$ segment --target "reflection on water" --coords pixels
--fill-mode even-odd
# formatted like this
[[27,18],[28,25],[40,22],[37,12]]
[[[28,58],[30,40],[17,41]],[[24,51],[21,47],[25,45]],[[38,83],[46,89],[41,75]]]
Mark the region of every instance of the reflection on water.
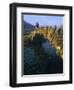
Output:
[[52,47],[52,45],[47,41],[42,44],[42,45],[45,52],[49,53],[54,56],[56,55],[56,51],[54,47]]
[[57,57],[56,51],[54,47],[52,47],[52,45],[46,40],[47,41],[42,43],[42,47],[39,47],[35,46],[35,47],[31,45],[30,46],[26,46],[24,49],[24,75],[40,74],[50,74],[59,73],[63,73],[63,65],[62,58],[58,56]]

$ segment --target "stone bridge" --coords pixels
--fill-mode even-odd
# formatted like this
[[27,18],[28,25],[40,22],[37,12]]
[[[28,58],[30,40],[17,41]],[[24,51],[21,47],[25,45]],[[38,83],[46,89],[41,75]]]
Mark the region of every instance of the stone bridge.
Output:
[[38,34],[43,34],[44,36],[44,38],[48,39],[49,42],[51,42],[52,46],[56,48],[56,53],[62,57],[63,59],[63,29],[60,28],[55,30],[56,29],[50,28],[37,28],[37,29],[31,32],[31,39],[34,39],[32,38],[36,35],[34,34],[40,33]]

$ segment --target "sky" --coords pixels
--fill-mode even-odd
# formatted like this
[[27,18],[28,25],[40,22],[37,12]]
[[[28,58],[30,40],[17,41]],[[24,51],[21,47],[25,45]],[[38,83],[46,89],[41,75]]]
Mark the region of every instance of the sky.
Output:
[[38,22],[40,26],[46,26],[53,25],[54,27],[54,25],[58,26],[63,25],[63,16],[58,16],[52,15],[46,16],[48,15],[27,15],[23,14],[23,17],[24,21],[25,21],[33,25],[37,24],[35,23]]

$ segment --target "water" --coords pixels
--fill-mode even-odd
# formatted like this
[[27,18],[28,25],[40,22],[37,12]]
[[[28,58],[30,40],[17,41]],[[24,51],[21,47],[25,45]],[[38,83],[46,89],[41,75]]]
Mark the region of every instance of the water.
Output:
[[24,51],[25,57],[25,63],[30,64],[28,65],[32,65],[35,59],[34,51],[33,48],[29,47],[26,47]]
[[38,47],[38,49],[34,47],[29,46],[31,47],[26,47],[24,50],[24,73],[25,75],[38,74],[47,74],[58,73],[62,73],[63,71],[63,63],[60,57],[57,56],[55,48],[53,48],[51,44],[47,41],[43,43],[41,48],[39,49]]
[[43,43],[42,46],[47,54],[48,53],[50,53],[54,58],[56,55],[56,50],[53,46],[52,48],[52,45],[47,41]]

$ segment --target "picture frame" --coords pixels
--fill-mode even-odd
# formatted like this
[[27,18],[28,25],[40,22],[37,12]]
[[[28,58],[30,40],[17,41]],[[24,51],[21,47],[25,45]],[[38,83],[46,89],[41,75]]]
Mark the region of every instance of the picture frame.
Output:
[[[49,85],[64,84],[72,84],[72,6],[51,5],[34,4],[22,3],[21,3],[11,3],[10,6],[10,64],[9,62],[10,70],[10,79],[9,83],[11,87],[16,87],[33,86]],[[51,54],[50,55],[50,59],[49,63],[52,62],[53,57],[54,57],[55,57],[53,61],[54,63],[49,64],[47,68],[47,63],[45,67],[45,65],[46,61],[48,58],[47,54],[43,53],[44,51],[42,50],[40,45],[43,45],[42,40],[44,40],[42,37],[38,36],[38,40],[35,36],[34,38],[33,34],[35,32],[28,31],[30,28],[30,30],[32,29],[36,30],[40,29],[41,31],[41,33],[39,31],[37,35],[40,35],[43,31],[45,29],[44,35],[46,32],[46,28],[48,31],[50,30],[46,25],[51,24],[51,26],[50,28],[55,28],[53,26],[53,22],[56,26],[62,23],[62,27],[60,31],[64,30],[62,34],[56,34],[62,36],[62,40],[59,45],[62,45],[63,49],[59,50],[58,50],[59,48],[55,45],[53,41],[49,39],[49,43],[50,41],[53,46],[52,47],[56,50],[62,52],[60,51],[64,52],[58,55],[62,58],[61,60],[56,58],[56,57]],[[36,55],[33,61],[32,55],[31,45],[33,47],[34,51],[37,50],[36,53],[38,56],[39,59],[38,60]],[[27,61],[32,59],[30,62],[30,63],[32,62],[33,64],[36,63],[34,67],[31,65],[30,67],[28,66],[30,65],[25,63],[30,61]],[[29,37],[31,35],[30,39],[31,37],[32,42],[29,41],[29,39],[27,43],[25,36]],[[31,24],[26,22],[27,23],[23,23],[24,20],[28,20],[28,22],[32,22]],[[52,36],[54,39],[55,40],[57,39],[53,37],[54,35],[56,38],[55,33],[52,33]],[[51,51],[49,52],[51,53],[52,50],[53,49],[45,48]],[[26,52],[26,49],[29,44],[30,48],[30,49],[28,48]],[[60,29],[56,29],[58,27],[55,27],[56,30],[58,31]],[[26,53],[25,56],[23,55],[24,51]],[[58,64],[57,65],[57,60],[60,60]],[[36,26],[32,25],[35,23],[36,23]],[[31,59],[27,59],[26,57],[28,57]],[[33,62],[37,59],[37,62]],[[42,62],[39,62],[41,58]],[[36,67],[36,65],[38,69],[35,69]],[[47,20],[45,19],[49,19],[49,21]],[[25,38],[24,40],[23,42],[23,38]],[[30,52],[31,57],[29,55]],[[34,21],[39,20],[36,22]],[[49,35],[49,33],[48,32],[48,37]],[[40,24],[38,23],[39,21],[40,23]],[[40,39],[42,41],[39,41]],[[26,56],[27,53],[28,56]],[[42,26],[39,25],[41,24]],[[22,29],[25,28],[27,29]],[[60,39],[59,36],[58,38]],[[25,46],[24,44],[25,41]],[[41,56],[38,55],[43,55]],[[62,57],[63,54],[63,59]],[[22,60],[24,59],[25,61]],[[26,68],[28,67],[29,69]],[[52,32],[52,30],[50,31]],[[36,41],[37,39],[38,41]],[[32,67],[33,69],[31,69]],[[27,34],[28,33],[30,34]],[[40,51],[41,50],[43,51]],[[59,69],[60,68],[62,69]]]

